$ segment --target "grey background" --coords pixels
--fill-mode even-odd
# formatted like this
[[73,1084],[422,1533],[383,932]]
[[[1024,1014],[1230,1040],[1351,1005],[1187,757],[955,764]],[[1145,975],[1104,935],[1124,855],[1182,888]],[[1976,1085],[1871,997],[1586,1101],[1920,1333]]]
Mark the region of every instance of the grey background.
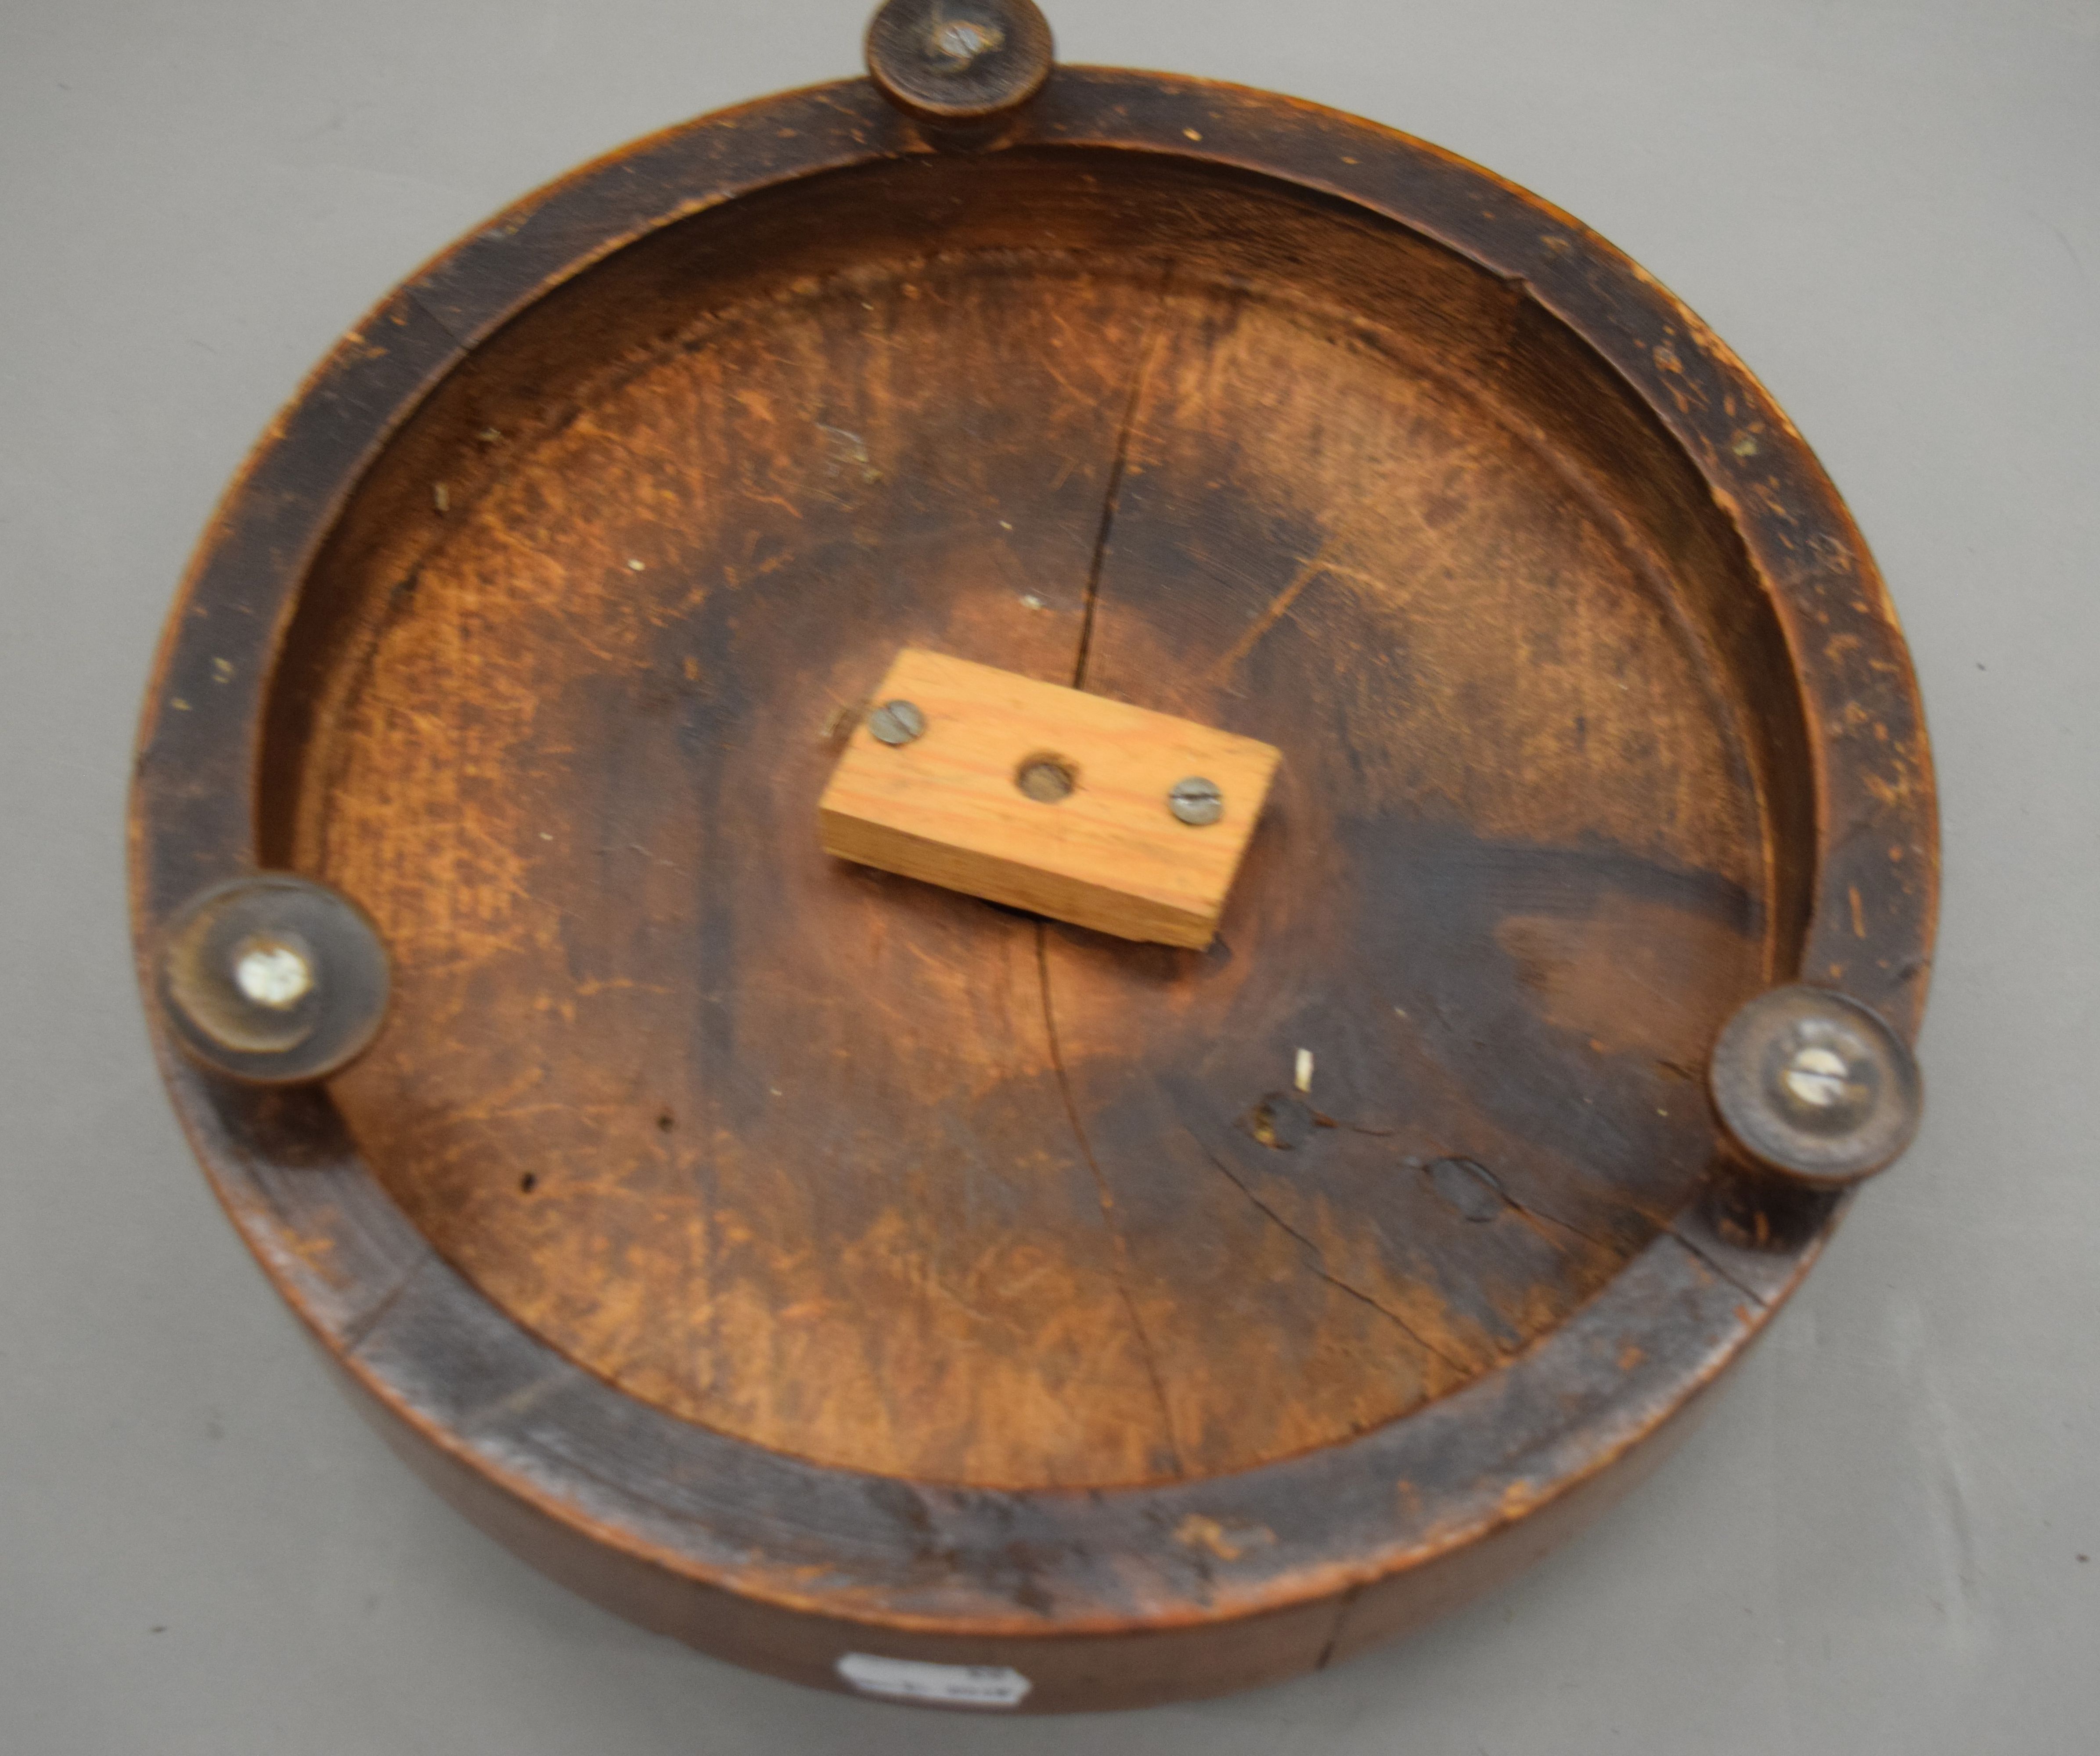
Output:
[[1408,128],[1510,175],[1595,225],[1688,299],[1772,386],[1846,492],[1898,596],[1931,712],[1947,822],[1945,920],[1925,1051],[1933,1109],[1910,1158],[1875,1188],[1705,1429],[1635,1499],[1521,1583],[1409,1645],[1299,1683],[1219,1703],[1082,1721],[987,1722],[859,1704],[743,1674],[633,1630],[547,1584],[455,1517],[398,1466],[339,1399],[205,1191],[150,1069],[124,943],[121,825],[129,739],[150,652],[183,559],[225,478],[311,363],[387,287],[497,205],[632,136],[743,97],[855,70],[862,0],[0,0],[0,1750],[25,1756],[761,1752],[1530,1753],[2060,1753],[2100,1749],[2100,1163],[2096,1163],[2096,572],[2100,525],[2100,0],[1049,0],[1065,58],[1169,68],[1286,90]]

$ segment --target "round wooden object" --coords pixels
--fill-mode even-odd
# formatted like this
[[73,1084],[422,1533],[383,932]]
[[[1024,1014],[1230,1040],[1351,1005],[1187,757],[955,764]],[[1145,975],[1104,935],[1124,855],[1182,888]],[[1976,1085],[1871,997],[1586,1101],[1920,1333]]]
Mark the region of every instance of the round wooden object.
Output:
[[[182,593],[148,702],[134,809],[141,944],[203,887],[260,867],[307,874],[368,910],[393,959],[393,1009],[373,1049],[324,1087],[265,1090],[207,1073],[157,1030],[174,1096],[235,1223],[383,1429],[448,1497],[556,1577],[653,1628],[805,1683],[1055,1711],[1213,1693],[1314,1668],[1426,1620],[1520,1568],[1641,1475],[1811,1262],[1840,1202],[1731,1171],[1703,1085],[1714,1034],[1749,996],[1784,981],[1836,987],[1915,1032],[1937,891],[1933,783],[1911,669],[1880,580],[1833,486],[1763,389],[1669,293],[1564,214],[1417,140],[1295,101],[1157,74],[1062,69],[995,148],[952,152],[861,81],[774,98],[648,139],[520,203],[395,293],[320,368],[230,489]],[[814,806],[854,711],[906,645],[1079,686],[1275,743],[1284,763],[1214,945],[1202,953],[1115,942],[824,858]]]

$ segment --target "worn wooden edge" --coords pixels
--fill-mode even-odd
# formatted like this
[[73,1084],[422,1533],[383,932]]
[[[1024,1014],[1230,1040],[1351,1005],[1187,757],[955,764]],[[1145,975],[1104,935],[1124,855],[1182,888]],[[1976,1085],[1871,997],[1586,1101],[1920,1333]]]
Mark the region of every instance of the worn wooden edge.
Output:
[[197,1149],[249,1174],[233,1208],[265,1267],[329,1353],[408,1439],[610,1551],[689,1581],[841,1623],[960,1638],[1026,1638],[1201,1626],[1332,1598],[1448,1558],[1611,1470],[1690,1396],[1725,1369],[1767,1306],[1671,1236],[1661,1237],[1572,1321],[1515,1361],[1411,1415],[1339,1445],[1233,1475],[1151,1488],[1012,1492],[946,1488],[805,1463],[671,1416],[620,1392],[515,1325],[445,1263],[358,1163],[324,1095],[311,1091],[267,1093],[240,1127],[223,1128],[210,1110],[186,1114]]
[[[156,1045],[178,1110],[221,1199],[280,1293],[404,1428],[555,1525],[642,1562],[788,1609],[929,1633],[1190,1627],[1335,1597],[1370,1603],[1372,1586],[1430,1570],[1612,1469],[1728,1365],[1805,1273],[1844,1203],[1824,1199],[1783,1238],[1732,1233],[1723,1179],[1565,1327],[1516,1361],[1436,1404],[1347,1445],[1214,1481],[1074,1495],[973,1493],[864,1478],[856,1486],[906,1501],[878,1553],[861,1524],[865,1571],[794,1561],[792,1523],[730,1554],[715,1527],[609,1485],[558,1447],[518,1451],[514,1437],[460,1440],[386,1338],[417,1308],[413,1286],[440,1287],[452,1319],[549,1359],[653,1432],[708,1447],[708,1469],[778,1486],[850,1478],[663,1417],[558,1360],[439,1264],[360,1163],[323,1093],[263,1094],[214,1080],[174,1052],[157,1018]],[[1886,591],[1846,510],[1800,436],[1740,363],[1657,281],[1560,210],[1447,153],[1396,132],[1292,99],[1172,76],[1062,68],[1010,143],[1173,155],[1277,178],[1418,231],[1514,282],[1614,368],[1697,464],[1766,584],[1799,677],[1816,785],[1816,883],[1802,973],[1865,999],[1912,1035],[1922,1009],[1937,900],[1936,809],[1917,686]],[[770,98],[650,137],[532,195],[435,259],[346,336],[266,433],[209,524],[165,634],[143,714],[130,827],[133,915],[143,976],[159,920],[194,889],[253,863],[258,735],[270,669],[312,557],[350,491],[390,434],[471,346],[540,293],[647,232],[774,183],[930,149],[862,81]],[[1544,1381],[1540,1362],[1596,1339],[1632,1293],[1674,1298],[1696,1287],[1714,1308],[1674,1336],[1651,1310],[1652,1348],[1629,1339],[1582,1423],[1524,1401]],[[1430,1483],[1435,1507],[1418,1517],[1349,1499],[1389,1475],[1409,1435],[1442,1435],[1455,1463],[1470,1429],[1538,1465]],[[1235,1504],[1312,1520],[1225,1564],[1174,1536],[1187,1516],[1239,1517]],[[995,1557],[970,1584],[942,1586],[951,1557]],[[1165,1595],[1136,1592],[1124,1575],[1142,1559]],[[1039,1548],[1012,1529],[1057,1514]],[[1056,1572],[1092,1556],[1091,1586]]]
[[[1002,1523],[992,1534],[1005,1546],[994,1554],[943,1551],[942,1563],[1000,1572],[1014,1593],[1038,1598],[1033,1621],[1009,1630],[981,1618],[958,1627],[915,1617],[855,1621],[830,1603],[805,1609],[678,1573],[660,1551],[644,1551],[510,1490],[470,1453],[439,1441],[371,1394],[369,1383],[325,1349],[323,1355],[371,1424],[430,1487],[485,1533],[531,1556],[557,1582],[646,1627],[785,1679],[846,1693],[836,1664],[849,1652],[946,1664],[1012,1666],[1033,1685],[1022,1710],[1031,1714],[1102,1711],[1223,1694],[1316,1670],[1423,1626],[1507,1582],[1573,1536],[1654,1471],[1703,1418],[1718,1380],[1742,1356],[1731,1347],[1688,1394],[1677,1398],[1662,1418],[1582,1477],[1563,1479],[1551,1494],[1533,1498],[1523,1480],[1502,1482],[1501,1503],[1421,1564],[1368,1575],[1329,1592],[1238,1613],[1090,1626],[1052,1621],[1043,1599],[1056,1583],[1017,1563],[1035,1541]],[[1177,1529],[1202,1533],[1190,1546],[1209,1582],[1233,1570],[1208,1544],[1250,1542],[1254,1528],[1187,1512]]]
[[1030,1714],[1115,1710],[1230,1693],[1326,1668],[1423,1627],[1504,1585],[1561,1546],[1652,1474],[1703,1420],[1721,1380],[1742,1353],[1673,1410],[1663,1423],[1604,1467],[1521,1517],[1503,1522],[1439,1561],[1321,1598],[1220,1621],[1092,1633],[951,1635],[888,1625],[875,1629],[826,1614],[805,1615],[680,1577],[652,1560],[607,1550],[579,1530],[503,1490],[470,1463],[426,1445],[323,1348],[321,1357],[362,1414],[424,1482],[488,1536],[531,1555],[540,1569],[569,1590],[651,1630],[786,1680],[846,1693],[836,1667],[841,1654],[872,1650],[878,1657],[1018,1668],[1033,1685],[1019,1711]]

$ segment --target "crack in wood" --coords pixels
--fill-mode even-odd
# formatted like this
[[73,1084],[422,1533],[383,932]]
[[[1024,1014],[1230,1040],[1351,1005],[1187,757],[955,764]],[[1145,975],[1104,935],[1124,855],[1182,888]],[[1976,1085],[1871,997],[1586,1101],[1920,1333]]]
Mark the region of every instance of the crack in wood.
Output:
[[1149,1380],[1160,1412],[1163,1437],[1177,1476],[1188,1473],[1175,1432],[1171,1406],[1167,1397],[1154,1346],[1128,1284],[1127,1245],[1114,1213],[1113,1192],[1083,1124],[1058,1039],[1052,1004],[1047,948],[1048,923],[1039,921],[1036,926],[1036,951],[1042,1005],[1052,1066],[1070,1126],[1094,1180],[1103,1220],[1110,1237],[1114,1285],[1130,1317]]
[[[1041,1002],[1052,1065],[1070,1126],[1094,1180],[1103,1220],[1110,1236],[1115,1286],[1129,1317],[1160,1415],[1162,1436],[1177,1476],[1186,1473],[1154,1348],[1129,1286],[1127,1244],[1114,1211],[1114,1194],[1082,1122],[1058,1039],[1048,959],[1047,923],[1039,921],[1036,929],[1037,962]],[[1089,561],[1083,600],[1082,620],[1072,675],[1072,686],[1083,688],[1091,653],[1102,576],[1133,435],[1149,376],[1164,338],[1163,311],[1173,270],[1170,263],[1160,277],[1160,302],[1140,341],[1105,483],[1102,510]]]
[[1334,1620],[1327,1638],[1312,1668],[1316,1672],[1326,1669],[1334,1658],[1351,1608],[1365,1587],[1360,1583],[1347,1588],[1336,1600]]
[[1190,1130],[1189,1137],[1217,1170],[1264,1215],[1308,1253],[1313,1269],[1323,1280],[1383,1315],[1427,1353],[1457,1372],[1462,1379],[1474,1375],[1472,1370],[1435,1346],[1384,1304],[1335,1274],[1326,1265],[1324,1251],[1315,1242],[1294,1227],[1251,1189],[1229,1166]]
[[1681,1232],[1674,1222],[1663,1228],[1664,1234],[1671,1238],[1725,1282],[1741,1292],[1762,1310],[1769,1308],[1769,1301],[1727,1270],[1721,1263]]
[[368,1310],[348,1321],[338,1330],[338,1339],[345,1358],[355,1357],[411,1285],[427,1270],[435,1257],[425,1255],[415,1261]]
[[1102,512],[1090,559],[1083,602],[1082,623],[1074,668],[1072,686],[1083,689],[1091,653],[1101,580],[1113,525],[1117,514],[1132,439],[1151,373],[1165,338],[1164,307],[1174,271],[1171,263],[1161,276],[1159,305],[1142,337],[1105,483]]

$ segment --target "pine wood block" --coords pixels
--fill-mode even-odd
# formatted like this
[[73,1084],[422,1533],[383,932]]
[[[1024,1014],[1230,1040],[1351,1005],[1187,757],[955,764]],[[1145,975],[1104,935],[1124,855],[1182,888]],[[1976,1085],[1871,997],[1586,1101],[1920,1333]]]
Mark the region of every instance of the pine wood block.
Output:
[[[1281,757],[1273,746],[1168,715],[926,651],[906,649],[870,700],[871,716],[888,702],[911,702],[924,717],[924,732],[907,743],[882,743],[862,718],[818,805],[823,845],[832,854],[1123,938],[1199,949],[1209,943]],[[1194,826],[1176,817],[1168,800],[1176,784],[1198,777],[1215,783],[1224,805],[1217,822]],[[1059,798],[1030,796],[1022,778],[1048,765],[1069,778],[1071,790]]]

